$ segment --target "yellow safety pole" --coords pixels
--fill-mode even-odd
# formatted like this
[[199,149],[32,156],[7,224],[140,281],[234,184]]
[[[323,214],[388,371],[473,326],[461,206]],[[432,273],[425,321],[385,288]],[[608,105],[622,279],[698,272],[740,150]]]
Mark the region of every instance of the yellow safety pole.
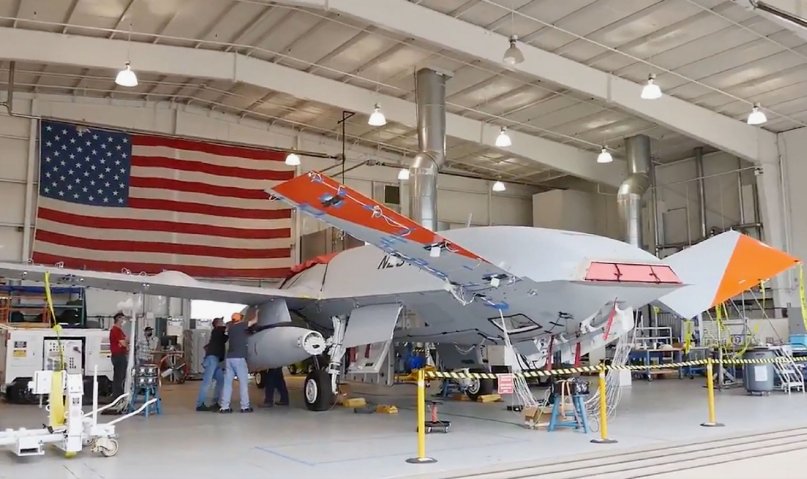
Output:
[[415,464],[432,463],[437,462],[435,458],[426,457],[425,444],[425,420],[426,416],[425,411],[425,369],[422,368],[417,370],[417,402],[416,406],[417,412],[417,457],[407,459],[406,462]]
[[591,440],[592,443],[607,444],[615,443],[618,441],[608,438],[607,413],[607,401],[606,378],[605,365],[601,363],[598,376],[599,404],[600,439],[595,439]]
[[708,421],[701,424],[701,426],[708,427],[721,427],[725,425],[717,422],[716,418],[714,390],[713,371],[713,362],[712,358],[708,358],[706,364],[707,397],[708,411]]

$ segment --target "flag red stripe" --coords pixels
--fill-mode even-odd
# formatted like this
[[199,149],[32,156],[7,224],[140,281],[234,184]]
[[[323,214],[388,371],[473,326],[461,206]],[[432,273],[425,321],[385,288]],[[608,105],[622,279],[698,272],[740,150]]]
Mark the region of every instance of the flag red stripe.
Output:
[[159,231],[172,233],[193,234],[228,238],[263,239],[290,238],[291,234],[290,228],[265,229],[249,229],[203,225],[199,224],[166,221],[117,218],[90,217],[39,207],[39,218],[72,225],[93,228],[122,230],[145,231]]
[[148,167],[156,167],[170,169],[205,173],[220,176],[277,181],[281,181],[291,179],[294,175],[294,171],[278,171],[253,169],[230,166],[222,166],[198,161],[184,160],[180,160],[164,157],[133,156],[131,161],[133,166]]
[[244,199],[265,199],[269,201],[268,193],[260,190],[232,187],[228,187],[199,182],[177,180],[166,178],[140,177],[132,176],[130,179],[130,186],[135,187],[150,188],[198,193],[202,193],[216,196],[237,198]]
[[194,266],[172,265],[164,265],[148,263],[130,263],[90,260],[54,256],[35,252],[33,256],[33,262],[43,264],[55,264],[63,261],[65,268],[105,271],[120,271],[125,268],[136,273],[144,272],[148,274],[157,274],[166,270],[180,271],[193,277],[208,278],[226,277],[231,278],[283,278],[289,273],[289,268],[243,269],[217,268]]
[[132,135],[131,140],[133,145],[144,146],[159,146],[206,153],[223,156],[234,156],[256,160],[284,161],[286,154],[280,151],[264,149],[255,149],[251,148],[230,146],[210,143],[206,143],[190,140],[156,136]]
[[255,259],[286,258],[290,257],[290,248],[255,249],[218,247],[201,245],[123,240],[109,240],[90,238],[82,238],[55,232],[38,230],[35,239],[58,245],[102,251],[117,251],[175,254],[244,259]]
[[224,217],[231,217],[251,219],[284,219],[291,218],[291,209],[275,210],[252,210],[197,203],[139,198],[130,198],[128,204],[131,208],[156,210],[202,214]]

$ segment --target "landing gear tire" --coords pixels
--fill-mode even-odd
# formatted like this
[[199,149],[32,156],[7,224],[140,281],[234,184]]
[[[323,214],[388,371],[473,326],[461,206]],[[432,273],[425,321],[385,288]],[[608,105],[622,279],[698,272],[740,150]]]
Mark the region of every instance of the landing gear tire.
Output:
[[[466,390],[466,395],[475,402],[479,396],[492,394],[495,388],[495,379],[484,379],[474,378],[470,380],[470,384]],[[475,373],[484,373],[488,371],[480,369],[473,369],[468,372]]]
[[265,387],[266,381],[266,377],[267,371],[259,371],[254,374],[254,380],[255,384],[258,389],[262,389]]
[[332,392],[330,375],[324,370],[315,370],[308,373],[305,380],[303,389],[305,405],[310,411],[324,411],[330,409],[333,402],[334,396]]

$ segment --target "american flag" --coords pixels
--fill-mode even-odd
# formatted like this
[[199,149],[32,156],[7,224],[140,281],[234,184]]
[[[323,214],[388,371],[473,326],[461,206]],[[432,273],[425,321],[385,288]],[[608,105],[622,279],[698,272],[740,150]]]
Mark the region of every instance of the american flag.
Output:
[[167,270],[178,270],[195,277],[278,278],[286,276],[291,266],[291,209],[280,202],[270,200],[264,189],[294,176],[293,168],[285,165],[283,152],[221,145],[183,139],[135,134],[43,120],[40,127],[40,181],[32,261],[43,264],[64,263],[65,267],[117,272],[127,269],[134,273],[144,272],[152,274]]

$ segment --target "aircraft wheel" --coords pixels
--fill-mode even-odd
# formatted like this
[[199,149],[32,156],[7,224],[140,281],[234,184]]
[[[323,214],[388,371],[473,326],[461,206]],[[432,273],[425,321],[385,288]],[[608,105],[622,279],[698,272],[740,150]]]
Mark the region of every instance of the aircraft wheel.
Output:
[[324,370],[316,370],[308,373],[305,380],[303,389],[306,408],[312,411],[324,411],[330,409],[332,403],[335,395],[332,393],[330,375]]
[[[484,379],[474,378],[470,380],[470,384],[466,390],[466,395],[475,402],[479,396],[492,394],[495,388],[495,379]],[[473,369],[468,372],[475,373],[484,373],[488,371],[480,369]]]
[[258,389],[262,389],[265,387],[266,381],[266,377],[267,371],[261,371],[254,373],[254,380],[255,384]]

